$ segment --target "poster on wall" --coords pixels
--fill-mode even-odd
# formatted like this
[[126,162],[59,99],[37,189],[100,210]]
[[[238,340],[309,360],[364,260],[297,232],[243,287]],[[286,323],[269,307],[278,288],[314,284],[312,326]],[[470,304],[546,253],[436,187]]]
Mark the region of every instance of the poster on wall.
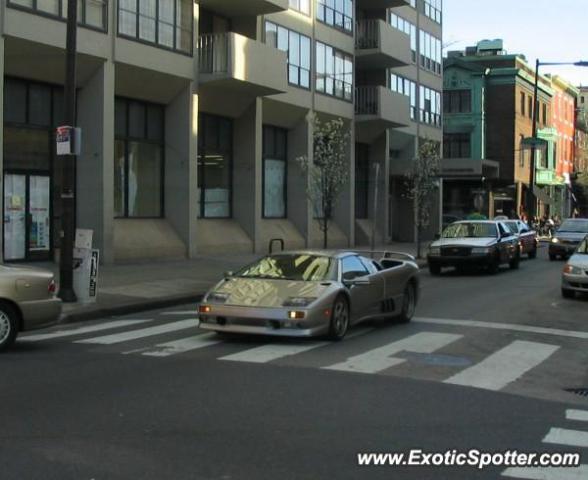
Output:
[[4,178],[4,256],[6,260],[16,260],[25,258],[25,238],[26,230],[25,225],[26,213],[25,209],[26,179],[25,175],[16,175],[6,174]]
[[43,176],[31,176],[29,185],[30,191],[30,197],[29,206],[31,218],[29,237],[29,251],[48,251],[50,247],[50,214],[49,210],[50,196],[50,190],[49,177]]

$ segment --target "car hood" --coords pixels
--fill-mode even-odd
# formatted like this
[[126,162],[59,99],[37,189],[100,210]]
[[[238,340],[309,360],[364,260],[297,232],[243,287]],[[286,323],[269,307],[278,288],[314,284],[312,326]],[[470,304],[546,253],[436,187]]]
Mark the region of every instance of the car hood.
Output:
[[496,238],[485,237],[487,238],[442,238],[433,242],[430,247],[458,246],[475,247],[487,247],[492,245],[496,243]]
[[555,237],[561,240],[576,242],[580,242],[587,234],[586,232],[556,232]]
[[284,301],[290,297],[318,297],[330,286],[330,282],[312,282],[234,277],[232,277],[218,283],[212,291],[230,295],[224,305],[233,305],[259,307],[281,307]]
[[577,253],[572,255],[569,259],[567,263],[576,267],[588,270],[588,254],[577,254]]

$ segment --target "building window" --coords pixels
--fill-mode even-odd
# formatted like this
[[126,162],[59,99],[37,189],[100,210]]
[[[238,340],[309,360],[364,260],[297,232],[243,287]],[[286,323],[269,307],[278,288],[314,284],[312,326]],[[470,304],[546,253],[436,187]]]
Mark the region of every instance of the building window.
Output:
[[419,88],[419,104],[420,108],[419,117],[420,122],[436,126],[441,128],[441,94],[433,89],[420,85]]
[[353,80],[353,57],[321,42],[316,42],[316,91],[352,102]]
[[289,7],[294,10],[298,11],[307,15],[310,15],[310,0],[289,0]]
[[442,20],[442,14],[441,16],[442,6],[442,0],[423,0],[423,13],[437,23],[441,24]]
[[420,44],[419,46],[421,67],[434,72],[440,74],[441,70],[442,55],[441,50],[441,41],[427,32],[420,29],[419,36]]
[[[107,0],[78,0],[78,25],[96,29],[107,32]],[[67,19],[67,1],[63,0],[8,0],[8,6],[35,12],[45,15],[63,19]]]
[[199,215],[204,218],[230,218],[232,214],[232,139],[233,131],[231,119],[200,113],[199,118],[198,178],[199,200],[200,204]]
[[265,39],[266,43],[287,53],[288,59],[288,80],[290,84],[309,89],[310,87],[311,43],[310,38],[306,36],[280,26],[266,20],[265,27]]
[[547,123],[547,106],[546,104],[542,104],[542,123],[546,125]]
[[443,109],[444,113],[471,113],[471,90],[447,90],[443,92],[444,99],[443,100]]
[[520,92],[520,112],[523,117],[525,114],[525,96],[524,92]]
[[416,83],[410,80],[393,73],[390,73],[390,89],[395,92],[400,93],[410,98],[410,115],[412,120],[416,120],[416,108],[417,104],[416,97]]
[[264,126],[263,135],[263,218],[286,218],[287,171],[287,130],[276,127],[268,126]]
[[410,22],[395,14],[390,11],[389,22],[392,27],[410,36],[410,43],[412,59],[413,62],[416,62],[416,40],[417,42],[416,33],[416,26]]
[[531,118],[532,118],[533,112],[533,100],[531,96],[529,96],[528,99],[528,117]]
[[336,28],[352,33],[353,31],[353,0],[317,0],[317,18],[318,20]]
[[445,134],[443,138],[443,151],[444,158],[471,158],[470,133],[457,133],[455,134]]
[[369,145],[365,144],[357,143],[356,146],[355,182],[355,217],[359,219],[364,219],[368,218],[369,192]]
[[115,104],[115,146],[114,205],[115,217],[131,218],[155,218],[163,216],[163,194],[164,106],[126,99],[117,98]]
[[128,37],[169,49],[189,54],[192,54],[193,22],[193,0],[119,0],[118,23],[118,35]]

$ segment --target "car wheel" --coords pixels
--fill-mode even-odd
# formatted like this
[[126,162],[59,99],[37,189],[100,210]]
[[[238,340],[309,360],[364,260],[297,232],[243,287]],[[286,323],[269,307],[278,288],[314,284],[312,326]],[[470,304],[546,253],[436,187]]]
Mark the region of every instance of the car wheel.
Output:
[[509,263],[509,267],[514,270],[519,268],[520,264],[520,251],[517,251],[516,255],[515,256]]
[[417,299],[415,286],[412,282],[407,284],[404,291],[403,298],[403,303],[401,312],[397,319],[402,323],[409,323],[415,313]]
[[18,330],[18,315],[13,306],[6,303],[0,303],[0,351],[4,350],[13,344],[16,338]]
[[537,256],[537,247],[534,247],[534,249],[528,252],[528,258],[531,259],[535,259]]
[[562,297],[570,299],[571,298],[575,298],[575,291],[567,289],[562,288],[561,291]]
[[549,253],[549,260],[551,261],[555,261],[557,259],[557,255],[555,254]]
[[428,266],[430,274],[436,276],[441,274],[441,266],[437,264],[433,263],[429,263],[429,266]]
[[346,334],[349,327],[349,304],[347,300],[344,296],[340,295],[335,300],[332,309],[328,335],[331,340],[342,340]]

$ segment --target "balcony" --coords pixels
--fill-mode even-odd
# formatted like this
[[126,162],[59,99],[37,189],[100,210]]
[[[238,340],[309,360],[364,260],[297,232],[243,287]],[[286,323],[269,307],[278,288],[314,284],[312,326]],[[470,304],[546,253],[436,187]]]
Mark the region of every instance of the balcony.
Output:
[[288,10],[288,0],[199,0],[200,7],[216,12],[224,16],[232,17],[256,16]]
[[356,48],[356,62],[357,68],[364,69],[378,69],[398,67],[408,65],[412,63],[411,55],[410,40],[409,36],[391,26],[384,21],[379,19],[369,19],[357,21]]
[[390,90],[382,86],[360,86],[355,89],[355,109],[356,131],[356,139],[363,142],[370,143],[388,128],[398,128],[410,125],[410,106],[408,97]]
[[203,35],[199,37],[198,45],[199,59],[199,83],[201,88],[208,89],[212,88],[230,90],[241,95],[256,97],[284,93],[287,89],[287,66],[286,53],[257,41],[233,32],[224,33]]
[[409,6],[410,4],[409,0],[357,0],[357,7],[360,9],[367,9],[365,10],[374,9],[381,9],[398,7],[405,6]]

